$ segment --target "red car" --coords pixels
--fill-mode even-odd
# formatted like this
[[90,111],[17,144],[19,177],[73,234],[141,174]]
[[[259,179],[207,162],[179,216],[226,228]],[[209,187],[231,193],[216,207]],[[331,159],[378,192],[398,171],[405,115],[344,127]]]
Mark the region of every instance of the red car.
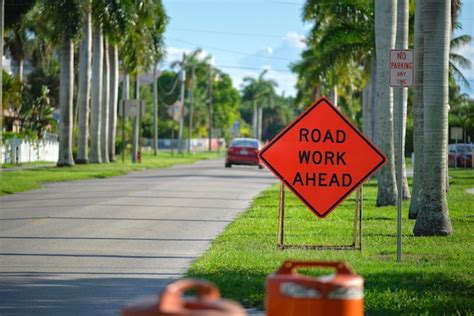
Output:
[[448,144],[448,163],[449,167],[462,167],[460,168],[466,167],[468,168],[473,167],[473,159],[474,144],[469,144],[460,143],[458,144]]
[[262,170],[263,166],[259,160],[258,153],[261,147],[260,143],[257,139],[247,138],[235,138],[231,143],[228,148],[225,161],[225,167],[229,168],[233,165],[256,165]]

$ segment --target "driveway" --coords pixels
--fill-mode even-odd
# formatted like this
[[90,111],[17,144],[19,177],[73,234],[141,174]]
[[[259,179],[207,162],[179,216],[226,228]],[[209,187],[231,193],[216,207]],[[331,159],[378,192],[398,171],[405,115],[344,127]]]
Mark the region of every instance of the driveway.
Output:
[[256,195],[276,181],[269,171],[251,167],[224,168],[224,160],[200,161],[191,165],[181,165],[167,169],[142,171],[114,178],[48,184],[44,189],[0,197],[0,315],[117,315],[124,303],[137,296],[156,294],[167,284],[183,275],[193,261],[205,252],[214,238],[231,222],[238,213],[245,209]]

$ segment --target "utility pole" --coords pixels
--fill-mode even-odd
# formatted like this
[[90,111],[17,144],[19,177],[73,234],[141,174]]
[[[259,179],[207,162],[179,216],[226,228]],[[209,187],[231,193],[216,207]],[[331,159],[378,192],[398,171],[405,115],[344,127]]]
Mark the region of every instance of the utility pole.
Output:
[[181,113],[179,125],[178,140],[178,152],[182,154],[182,139],[183,133],[184,113],[184,105],[185,85],[185,58],[186,54],[184,52],[183,54],[183,58],[181,66],[181,98],[180,96],[181,104]]
[[212,81],[212,65],[209,65],[208,92],[209,111],[208,128],[208,151],[211,152],[212,150],[212,140],[213,110],[212,87],[213,82]]
[[190,153],[191,151],[191,142],[193,127],[193,93],[194,87],[195,71],[195,67],[193,64],[192,68],[190,86],[188,97],[189,99],[189,128],[188,133],[187,152]]

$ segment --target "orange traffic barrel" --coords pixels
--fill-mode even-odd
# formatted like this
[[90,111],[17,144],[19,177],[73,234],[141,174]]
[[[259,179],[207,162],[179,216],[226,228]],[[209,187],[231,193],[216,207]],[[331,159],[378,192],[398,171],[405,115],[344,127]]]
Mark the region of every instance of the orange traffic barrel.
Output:
[[[297,261],[286,261],[276,272],[268,276],[266,282],[266,288],[265,307],[267,316],[283,316],[329,315],[333,316],[344,315],[359,316],[364,314],[363,297],[363,278],[357,275],[343,262]],[[311,277],[297,273],[297,270],[302,268],[330,268],[335,269],[335,274],[318,277]]]
[[[245,309],[238,303],[228,300],[221,299],[220,293],[214,284],[203,280],[187,279],[182,279],[167,286],[162,293],[160,297],[152,297],[136,301],[124,307],[122,311],[122,316],[231,316],[242,316],[247,315]],[[196,296],[185,296],[184,294],[190,291],[196,292]]]

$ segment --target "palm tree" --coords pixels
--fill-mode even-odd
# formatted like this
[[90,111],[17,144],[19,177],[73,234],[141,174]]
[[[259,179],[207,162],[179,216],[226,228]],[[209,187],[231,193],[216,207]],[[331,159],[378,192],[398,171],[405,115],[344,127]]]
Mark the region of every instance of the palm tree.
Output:
[[447,161],[446,157],[448,129],[448,89],[449,55],[451,28],[451,1],[425,0],[423,8],[423,33],[424,37],[423,76],[423,115],[424,119],[423,164],[430,167],[424,170],[422,188],[422,200],[413,231],[416,236],[449,235],[453,232],[448,210],[446,195],[447,179],[446,175]]
[[[194,113],[193,109],[194,101],[194,92],[197,78],[196,77],[197,72],[201,75],[206,75],[208,67],[208,63],[211,57],[210,55],[206,56],[203,58],[199,58],[199,56],[202,52],[202,48],[198,48],[191,53],[186,55],[184,61],[184,67],[186,74],[186,78],[185,85],[188,91],[189,113],[189,122],[188,135],[187,150],[189,154],[191,147],[191,141],[193,130],[193,117]],[[170,64],[172,68],[182,63],[182,61],[176,61]]]
[[5,45],[11,55],[16,67],[16,74],[21,82],[23,80],[23,75],[24,61],[26,57],[27,53],[27,42],[28,42],[26,26],[23,21],[25,20],[20,20],[12,26],[12,28],[7,34],[5,41]]
[[276,81],[269,79],[265,79],[264,77],[268,70],[263,70],[260,74],[257,79],[250,77],[245,77],[243,80],[245,86],[243,92],[244,93],[243,98],[244,101],[251,102],[254,108],[252,117],[253,123],[253,129],[254,137],[261,140],[262,136],[262,121],[263,107],[271,105],[275,93],[274,89],[277,85]]
[[[139,97],[138,74],[143,71],[147,71],[152,66],[158,62],[162,55],[161,45],[162,45],[161,37],[164,31],[167,19],[161,0],[137,0],[127,8],[128,17],[131,21],[127,25],[126,33],[121,44],[122,48],[123,63],[126,72],[132,74],[136,79],[135,98]],[[132,162],[135,162],[138,149],[138,136],[139,132],[138,119],[136,117],[134,127]]]
[[115,135],[117,111],[118,87],[118,69],[119,65],[118,54],[118,45],[121,39],[126,33],[127,28],[132,21],[131,14],[131,3],[127,2],[118,2],[114,0],[99,1],[97,6],[104,36],[104,53],[103,68],[104,66],[103,81],[101,127],[101,154],[103,162],[115,161]]
[[[423,105],[423,23],[422,12],[423,4],[422,0],[417,0],[415,16],[415,53],[416,75],[415,80],[416,84],[415,89],[413,111],[414,126],[413,131],[414,152],[415,156],[412,195],[409,210],[409,218],[415,220],[422,205],[422,187],[424,170],[423,157],[423,126],[424,128]],[[451,39],[450,43],[449,64],[449,82],[455,85],[457,81],[469,87],[469,83],[460,68],[471,68],[471,62],[463,56],[453,52],[456,49],[469,44],[471,40],[470,35],[461,35]],[[456,21],[460,8],[458,2],[451,2],[451,14],[452,20],[451,24],[452,28],[460,26]]]
[[379,133],[379,147],[387,157],[387,162],[382,168],[378,175],[377,206],[395,205],[397,197],[397,191],[395,177],[394,145],[393,142],[393,97],[391,88],[388,85],[388,56],[387,52],[394,47],[395,43],[396,9],[396,0],[386,1],[375,1],[375,27],[377,31],[375,36],[376,40],[377,76],[377,100],[378,108],[377,119],[380,123]]
[[92,30],[90,0],[85,2],[84,15],[83,37],[80,44],[79,63],[79,75],[77,104],[79,119],[78,148],[76,160],[76,163],[88,163],[88,153],[89,119],[90,91],[91,87],[90,83],[91,79],[91,61],[92,47],[91,34]]
[[[363,86],[367,80],[365,78],[370,76],[370,70],[375,68],[372,64],[375,57],[375,39],[373,11],[373,4],[371,0],[353,1],[344,0],[340,1],[307,0],[303,10],[303,17],[305,21],[315,23],[307,40],[308,48],[302,55],[302,61],[298,64],[294,65],[293,70],[299,74],[297,102],[301,102],[301,97],[304,93],[303,89],[307,89],[307,93],[312,95],[311,100],[305,100],[304,104],[310,104],[318,94],[330,94],[333,100],[342,106],[341,109],[346,115],[353,116],[353,110],[348,106],[353,102],[354,86]],[[365,96],[369,100],[361,100],[366,105],[363,114],[363,120],[366,126],[365,131],[369,134],[373,134],[369,128],[373,126],[373,114],[370,110],[374,102],[370,102],[370,95],[366,90]],[[375,76],[373,75],[369,83],[374,87]],[[356,73],[357,80],[353,80]]]
[[[404,153],[406,129],[407,105],[407,98],[408,96],[406,88],[395,88],[393,91],[394,106],[393,111],[394,136],[395,156],[395,160],[396,170],[398,171],[401,163],[402,177],[402,191],[401,195],[403,199],[410,199],[410,193],[406,173],[405,157]],[[397,23],[396,40],[395,49],[408,49],[408,32],[409,10],[408,0],[397,0]],[[402,135],[398,132],[401,125],[402,131]],[[401,148],[401,153],[399,149],[399,148]]]
[[76,0],[44,0],[44,12],[45,18],[52,22],[57,33],[56,38],[60,44],[60,110],[59,149],[58,166],[71,166],[74,164],[72,152],[73,104],[74,72],[74,39],[80,33],[82,17],[80,2]]

